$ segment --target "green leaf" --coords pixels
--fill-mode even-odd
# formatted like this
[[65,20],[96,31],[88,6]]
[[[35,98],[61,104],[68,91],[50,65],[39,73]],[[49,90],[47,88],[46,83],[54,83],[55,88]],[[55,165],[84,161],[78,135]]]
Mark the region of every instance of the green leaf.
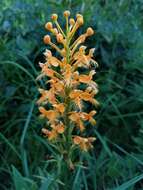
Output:
[[14,182],[15,190],[37,190],[37,187],[35,183],[33,183],[35,182],[27,178],[24,178],[17,169],[13,166],[12,167],[12,177]]

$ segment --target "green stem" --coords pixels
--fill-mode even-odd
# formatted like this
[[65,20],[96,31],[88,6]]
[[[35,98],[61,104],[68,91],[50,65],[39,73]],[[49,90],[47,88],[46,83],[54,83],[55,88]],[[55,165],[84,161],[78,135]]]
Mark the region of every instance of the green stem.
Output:
[[66,37],[66,36],[62,29],[57,21],[55,21],[55,23],[57,27],[63,36]]
[[[69,182],[70,176],[69,178],[70,172],[70,166],[69,168],[70,156],[71,140],[70,126],[70,122],[68,113],[70,112],[70,104],[71,104],[69,96],[71,90],[69,86],[65,86],[65,103],[66,107],[64,115],[65,127],[66,125],[65,137],[66,143],[65,141],[66,148],[65,146],[66,151],[64,164],[65,164],[64,169],[65,172],[64,173],[65,190],[68,190],[69,188]],[[70,64],[70,46],[69,48],[70,40],[68,38],[68,28],[67,26],[67,30],[66,35],[67,33],[66,40],[66,60],[67,64]]]
[[[65,86],[65,98],[64,102],[66,106],[64,114],[64,122],[66,129],[65,127],[65,131],[63,140],[65,149],[63,167],[63,172],[62,179],[65,185],[63,189],[65,190],[69,190],[70,188],[70,175],[71,171],[70,170],[71,150],[72,132],[70,124],[69,113],[71,110],[71,101],[69,95],[71,91],[71,87],[69,86]],[[66,37],[66,46],[65,44],[66,52],[66,63],[69,64],[70,64],[70,40],[68,36],[69,36],[69,31],[67,26]]]

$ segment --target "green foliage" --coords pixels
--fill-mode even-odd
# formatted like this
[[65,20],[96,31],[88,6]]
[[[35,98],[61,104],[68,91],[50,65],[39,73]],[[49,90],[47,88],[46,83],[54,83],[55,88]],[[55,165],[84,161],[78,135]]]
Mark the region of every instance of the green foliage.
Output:
[[50,147],[48,143],[41,135],[42,122],[38,118],[38,110],[35,102],[38,95],[37,90],[38,85],[35,79],[39,72],[38,62],[43,60],[42,52],[46,48],[43,44],[42,39],[45,33],[44,25],[50,18],[50,14],[54,12],[61,14],[63,10],[70,9],[73,15],[77,12],[81,12],[85,18],[85,25],[95,27],[96,35],[86,42],[88,45],[96,48],[95,57],[100,66],[97,72],[95,79],[99,85],[99,92],[98,99],[101,105],[97,115],[97,126],[90,132],[97,136],[97,140],[95,144],[95,148],[89,155],[85,154],[81,160],[84,166],[77,164],[75,170],[71,172],[68,179],[71,184],[70,189],[75,190],[126,190],[139,190],[143,189],[142,179],[143,157],[143,110],[143,66],[142,62],[143,58],[143,18],[142,14],[143,8],[142,0],[75,0],[27,0],[23,1],[17,0],[1,0],[0,13],[0,100],[0,156],[1,160],[0,167],[0,189],[4,190],[8,189],[15,190],[34,190],[38,189],[43,190],[60,190],[64,188],[62,175],[66,172],[63,168],[62,163],[62,158],[55,158],[51,155],[56,155],[54,147]]

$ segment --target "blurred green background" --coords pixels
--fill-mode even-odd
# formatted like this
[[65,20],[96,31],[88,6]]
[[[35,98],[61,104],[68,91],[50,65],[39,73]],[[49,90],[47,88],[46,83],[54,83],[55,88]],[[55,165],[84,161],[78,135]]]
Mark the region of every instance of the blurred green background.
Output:
[[79,30],[79,34],[85,31],[87,26],[91,26],[96,30],[96,35],[85,42],[90,47],[94,47],[96,50],[94,55],[100,66],[97,71],[96,79],[100,90],[97,98],[101,105],[96,117],[98,125],[94,128],[93,132],[97,137],[94,150],[87,157],[88,165],[88,169],[78,168],[73,173],[71,190],[143,190],[143,81],[143,0],[1,0],[0,3],[0,161],[0,190],[47,190],[58,189],[62,190],[59,185],[62,183],[55,174],[58,171],[52,170],[51,165],[48,159],[52,151],[45,139],[42,137],[40,132],[42,124],[38,117],[38,110],[35,101],[38,95],[37,89],[38,85],[36,80],[35,80],[40,70],[38,64],[39,61],[44,61],[43,52],[46,48],[43,43],[42,39],[46,32],[44,28],[45,23],[50,20],[50,15],[55,12],[61,15],[59,21],[63,24],[62,12],[68,8],[73,16],[78,12],[84,15],[85,23],[83,28]]

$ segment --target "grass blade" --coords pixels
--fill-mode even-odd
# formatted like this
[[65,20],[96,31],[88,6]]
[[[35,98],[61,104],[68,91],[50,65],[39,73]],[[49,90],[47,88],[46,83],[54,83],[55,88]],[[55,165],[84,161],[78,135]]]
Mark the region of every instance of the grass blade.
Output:
[[140,175],[135,177],[128,181],[124,183],[118,187],[111,190],[125,190],[134,185],[139,181],[143,179],[143,174]]
[[30,111],[29,111],[26,122],[25,123],[23,132],[21,138],[20,143],[22,158],[23,169],[26,176],[29,176],[29,171],[28,166],[27,155],[26,151],[24,147],[24,141],[28,127],[32,116],[33,108],[34,110],[35,101],[33,101],[31,105]]
[[12,150],[18,157],[20,160],[21,158],[21,157],[17,150],[15,148],[9,141],[2,133],[0,133],[0,137],[4,142],[5,140],[5,142]]

